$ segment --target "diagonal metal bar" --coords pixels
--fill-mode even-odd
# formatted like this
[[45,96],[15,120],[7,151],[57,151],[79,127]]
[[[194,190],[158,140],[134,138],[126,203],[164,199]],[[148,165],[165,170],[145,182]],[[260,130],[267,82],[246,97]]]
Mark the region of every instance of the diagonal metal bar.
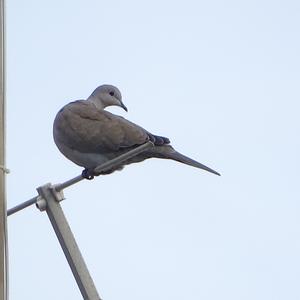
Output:
[[45,205],[38,207],[42,210],[46,210],[49,219],[57,237],[73,274],[84,300],[101,300],[94,283],[83,258],[79,248],[59,202],[62,200],[60,192],[57,192],[51,184],[47,184],[40,187],[37,190],[41,198],[45,201]]
[[[95,172],[100,172],[108,169],[112,167],[116,166],[125,161],[143,152],[148,149],[153,147],[155,145],[150,141],[146,143],[131,150],[126,153],[119,156],[95,168]],[[36,203],[37,202],[38,196],[36,196],[14,207],[7,210],[7,216],[9,216],[23,209]],[[84,179],[81,174],[77,176],[60,184],[58,184],[54,185],[56,190],[56,191],[60,191],[77,183]]]

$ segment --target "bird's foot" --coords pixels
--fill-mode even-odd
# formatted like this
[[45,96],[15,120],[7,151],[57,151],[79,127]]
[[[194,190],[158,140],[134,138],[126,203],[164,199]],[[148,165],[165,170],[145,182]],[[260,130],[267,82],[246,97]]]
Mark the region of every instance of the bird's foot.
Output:
[[88,180],[90,180],[94,179],[94,177],[95,175],[93,170],[89,169],[88,170],[87,168],[83,170],[82,173],[82,177]]

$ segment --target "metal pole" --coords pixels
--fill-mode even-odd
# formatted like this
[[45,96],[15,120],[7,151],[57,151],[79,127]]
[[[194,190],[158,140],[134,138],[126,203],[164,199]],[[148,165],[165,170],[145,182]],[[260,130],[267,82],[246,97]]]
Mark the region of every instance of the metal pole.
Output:
[[[126,160],[133,157],[154,146],[152,142],[150,141],[137,147],[109,161],[108,161],[101,165],[95,168],[95,171],[98,172],[104,171],[109,169],[112,167],[116,166]],[[36,196],[14,207],[9,209],[7,212],[7,216],[9,216],[37,202],[38,196]],[[53,185],[58,192],[63,190],[64,189],[77,183],[84,179],[81,174],[77,176],[60,184]]]
[[5,166],[5,77],[4,52],[5,48],[4,41],[4,0],[0,0],[0,228],[1,232],[0,237],[0,245],[1,249],[0,260],[0,299],[3,300],[7,299],[7,288],[8,284],[7,275],[8,268],[7,267],[7,236],[6,203],[5,176],[6,169]]
[[78,246],[61,207],[59,201],[63,200],[62,192],[57,192],[51,184],[47,184],[37,189],[41,199],[38,200],[37,205],[41,210],[46,210],[50,221],[62,248],[66,258],[69,264],[78,286],[84,299],[89,300],[100,300],[100,299],[93,281],[82,256]]
[[8,210],[7,211],[7,216],[9,216],[23,209],[36,203],[38,196],[36,196],[32,198],[12,208]]

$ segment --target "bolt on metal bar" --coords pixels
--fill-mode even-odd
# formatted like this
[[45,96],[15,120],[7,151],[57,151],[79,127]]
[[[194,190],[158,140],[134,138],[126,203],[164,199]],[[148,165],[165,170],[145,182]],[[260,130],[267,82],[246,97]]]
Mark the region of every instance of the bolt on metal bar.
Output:
[[[95,168],[94,172],[99,172],[104,171],[121,163],[137,155],[154,146],[152,142],[150,141],[129,151],[109,161],[108,161],[101,165]],[[37,201],[38,196],[36,196],[14,207],[7,210],[7,216],[9,216],[27,207],[36,203]],[[56,190],[56,191],[60,191],[79,182],[84,179],[81,174],[63,183],[54,185]]]

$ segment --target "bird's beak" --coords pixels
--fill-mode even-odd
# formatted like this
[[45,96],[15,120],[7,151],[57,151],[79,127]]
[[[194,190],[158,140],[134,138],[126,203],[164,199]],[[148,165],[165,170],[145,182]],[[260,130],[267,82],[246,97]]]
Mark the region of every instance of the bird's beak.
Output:
[[120,107],[122,107],[127,113],[128,111],[128,109],[127,108],[121,100],[120,102]]

